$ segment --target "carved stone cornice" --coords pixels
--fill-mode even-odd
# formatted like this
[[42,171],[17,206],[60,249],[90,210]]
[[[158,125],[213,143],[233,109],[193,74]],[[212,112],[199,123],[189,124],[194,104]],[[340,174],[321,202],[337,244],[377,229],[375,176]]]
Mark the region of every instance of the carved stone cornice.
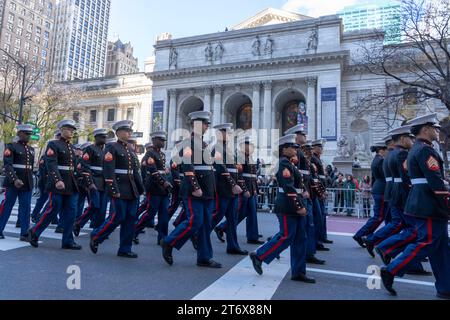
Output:
[[308,87],[316,87],[318,80],[318,78],[316,77],[309,77],[305,79],[305,81]]
[[183,78],[213,74],[239,71],[240,72],[250,70],[261,70],[272,69],[287,66],[300,66],[316,64],[343,62],[347,61],[351,53],[347,50],[341,51],[288,57],[272,59],[266,59],[254,61],[249,61],[237,63],[231,63],[219,65],[188,68],[173,70],[156,71],[148,74],[149,78],[154,81],[167,80],[179,78]]
[[110,90],[112,89],[106,89],[102,90],[102,89],[94,91],[86,91],[82,92],[82,94],[83,98],[96,97],[118,96],[125,96],[123,95],[135,96],[145,94],[149,94],[153,91],[151,86],[146,86],[144,87],[137,88],[121,89],[116,89]]

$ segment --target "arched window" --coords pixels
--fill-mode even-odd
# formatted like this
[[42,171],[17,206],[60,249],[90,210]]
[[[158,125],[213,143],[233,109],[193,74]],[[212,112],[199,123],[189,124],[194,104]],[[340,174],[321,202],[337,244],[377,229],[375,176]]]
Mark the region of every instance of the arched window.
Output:
[[306,113],[307,112],[305,103],[302,101],[292,101],[288,103],[283,109],[282,122],[282,131],[283,133],[295,126],[299,124],[304,124],[306,132],[307,131],[308,119]]
[[238,109],[236,123],[236,129],[249,130],[252,128],[252,105],[251,103],[247,103],[242,106]]

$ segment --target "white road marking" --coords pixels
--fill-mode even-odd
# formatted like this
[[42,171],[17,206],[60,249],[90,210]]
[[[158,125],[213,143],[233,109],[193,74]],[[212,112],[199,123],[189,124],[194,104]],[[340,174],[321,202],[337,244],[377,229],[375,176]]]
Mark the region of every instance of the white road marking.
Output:
[[328,232],[328,235],[339,236],[348,237],[352,237],[355,235],[350,233],[333,232]]
[[290,268],[290,259],[275,260],[270,266],[263,265],[264,275],[260,276],[254,271],[251,260],[247,257],[230,270],[222,277],[196,296],[191,300],[270,300],[275,293]]
[[0,240],[0,251],[6,252],[7,251],[13,250],[26,247],[28,247],[31,245],[28,243],[19,241],[19,239],[17,238],[4,237],[6,238],[4,240]]

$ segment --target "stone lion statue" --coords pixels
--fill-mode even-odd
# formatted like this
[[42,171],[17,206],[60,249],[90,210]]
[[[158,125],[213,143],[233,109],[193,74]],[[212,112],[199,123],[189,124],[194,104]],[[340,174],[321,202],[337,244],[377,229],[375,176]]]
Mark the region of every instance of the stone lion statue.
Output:
[[348,140],[346,136],[341,136],[339,139],[337,144],[338,148],[338,156],[343,157],[349,157],[351,156],[350,151],[350,145]]

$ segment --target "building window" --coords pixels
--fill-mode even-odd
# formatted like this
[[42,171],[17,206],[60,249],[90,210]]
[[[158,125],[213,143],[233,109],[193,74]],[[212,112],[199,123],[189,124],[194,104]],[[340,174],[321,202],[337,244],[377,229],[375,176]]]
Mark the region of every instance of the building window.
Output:
[[93,123],[97,122],[97,110],[90,110],[90,122]]
[[134,109],[132,108],[128,109],[127,110],[127,115],[126,119],[132,121],[134,118]]
[[107,116],[107,121],[110,122],[114,122],[115,120],[115,109],[108,109]]

